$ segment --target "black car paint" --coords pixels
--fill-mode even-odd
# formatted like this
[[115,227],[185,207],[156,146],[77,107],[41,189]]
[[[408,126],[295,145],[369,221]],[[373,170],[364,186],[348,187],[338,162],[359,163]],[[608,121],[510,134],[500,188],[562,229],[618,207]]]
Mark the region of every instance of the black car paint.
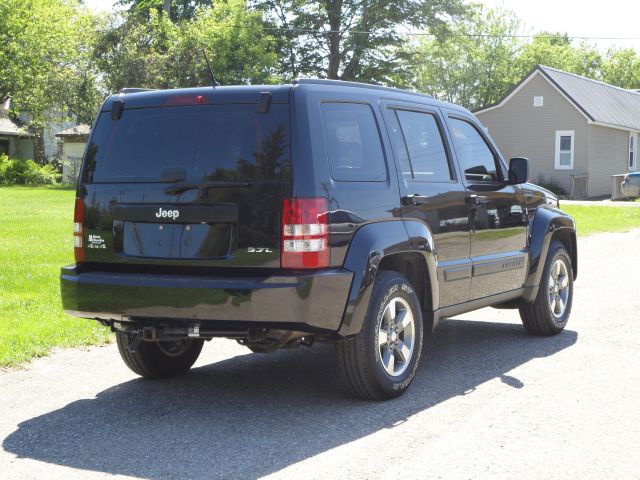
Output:
[[[463,108],[406,92],[325,82],[311,82],[277,87],[231,87],[146,92],[110,97],[102,108],[109,113],[113,100],[123,100],[125,109],[161,106],[168,95],[205,95],[209,103],[258,103],[261,92],[270,91],[273,103],[289,103],[291,132],[292,172],[291,182],[256,182],[247,187],[230,189],[200,188],[169,196],[164,190],[172,183],[124,184],[79,182],[78,195],[85,203],[85,235],[98,235],[121,252],[115,256],[95,249],[86,263],[63,269],[61,280],[64,309],[78,316],[108,320],[166,319],[180,322],[266,326],[322,333],[333,338],[357,334],[362,328],[376,271],[384,261],[405,256],[420,263],[429,287],[423,294],[425,312],[430,315],[433,329],[441,317],[520,298],[530,302],[535,296],[550,239],[559,231],[566,231],[572,242],[575,276],[577,269],[575,226],[571,217],[548,205],[558,200],[549,192],[530,184],[512,185],[505,181],[492,185],[471,185],[459,169],[446,125],[448,115],[460,116],[479,126],[474,117]],[[220,258],[158,258],[123,255],[118,240],[123,221],[122,210],[137,205],[221,208],[221,204],[236,204],[240,215],[262,204],[277,204],[285,197],[327,197],[330,212],[346,211],[354,221],[349,229],[330,224],[330,268],[323,271],[287,272],[279,268],[279,210],[267,218],[265,244],[238,243]],[[449,184],[425,184],[424,196],[429,198],[428,205],[402,205],[401,197],[421,192],[410,190],[399,180],[384,109],[391,104],[435,111],[441,120],[457,179]],[[318,109],[321,102],[368,103],[374,111],[387,166],[387,178],[380,182],[336,182],[330,176]],[[516,218],[507,219],[515,233],[507,236],[498,254],[481,246],[476,266],[472,254],[478,214],[470,204],[471,194],[487,195],[492,203],[507,202],[505,209]],[[474,298],[473,282],[487,282],[487,276],[474,276],[474,268],[485,265],[485,273],[512,286],[506,291],[477,291]],[[455,224],[433,220],[431,210],[460,220],[454,228],[453,240],[439,248],[439,238],[444,239],[442,226]],[[252,256],[249,262],[239,253],[251,247],[264,247],[265,251]],[[507,168],[491,139],[485,136],[501,163],[505,179]],[[192,290],[197,293],[185,302],[185,293]],[[487,229],[497,225],[495,219],[484,224]]]
[[65,310],[77,316],[108,321],[120,321],[132,319],[150,319],[185,324],[196,321],[209,328],[252,327],[286,328],[328,334],[336,331],[339,327],[353,273],[344,269],[330,269],[322,272],[269,275],[247,272],[242,276],[203,275],[199,272],[175,274],[166,272],[116,271],[95,270],[88,266],[69,266],[62,270],[62,293]]

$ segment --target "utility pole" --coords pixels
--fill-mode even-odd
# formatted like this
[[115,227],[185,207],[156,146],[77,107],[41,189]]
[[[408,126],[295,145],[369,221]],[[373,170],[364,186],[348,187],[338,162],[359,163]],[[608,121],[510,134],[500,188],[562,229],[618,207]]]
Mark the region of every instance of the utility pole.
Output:
[[171,0],[164,0],[164,10],[167,16],[167,18],[170,18],[170,12],[171,4]]

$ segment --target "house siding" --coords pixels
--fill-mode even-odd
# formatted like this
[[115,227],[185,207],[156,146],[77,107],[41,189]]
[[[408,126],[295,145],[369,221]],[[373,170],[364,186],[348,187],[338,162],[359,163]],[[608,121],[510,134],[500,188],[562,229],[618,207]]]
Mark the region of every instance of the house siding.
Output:
[[590,146],[588,190],[590,196],[603,196],[612,194],[612,174],[622,174],[628,172],[628,154],[629,132],[623,130],[591,125],[590,127]]
[[[530,178],[534,183],[539,175],[544,175],[545,179],[552,179],[559,183],[570,195],[573,175],[587,175],[589,167],[589,125],[586,117],[539,73],[533,77],[510,99],[501,107],[475,114],[487,129],[506,159],[517,157],[527,157],[530,161]],[[557,130],[574,130],[574,163],[572,170],[555,170],[555,134]],[[533,107],[533,96],[543,96],[544,103],[543,107]]]

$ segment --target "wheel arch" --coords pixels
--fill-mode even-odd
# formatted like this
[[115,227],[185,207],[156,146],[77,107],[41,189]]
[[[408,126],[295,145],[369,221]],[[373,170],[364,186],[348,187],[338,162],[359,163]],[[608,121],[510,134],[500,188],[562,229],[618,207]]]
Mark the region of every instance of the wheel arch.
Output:
[[530,232],[530,262],[526,282],[527,292],[524,297],[525,301],[532,302],[536,297],[548,252],[552,242],[556,240],[562,243],[571,257],[573,278],[577,279],[578,265],[577,246],[575,222],[571,216],[556,208],[548,206],[541,206],[536,209]]
[[417,221],[406,221],[398,220],[369,224],[362,227],[354,235],[345,259],[344,267],[355,272],[338,335],[343,338],[360,332],[364,323],[369,304],[373,284],[378,270],[390,270],[403,274],[411,283],[415,289],[421,304],[425,328],[433,328],[433,310],[438,307],[434,302],[438,297],[433,238],[427,226]]

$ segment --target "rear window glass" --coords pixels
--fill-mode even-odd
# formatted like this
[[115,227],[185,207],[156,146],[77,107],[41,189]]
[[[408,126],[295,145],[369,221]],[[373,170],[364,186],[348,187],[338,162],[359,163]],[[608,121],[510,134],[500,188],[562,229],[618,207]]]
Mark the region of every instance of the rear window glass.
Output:
[[341,181],[386,181],[386,167],[379,134],[376,122],[370,106],[362,104],[344,103],[322,103],[321,107],[325,138],[331,175],[334,180]]
[[101,114],[88,149],[84,174],[85,182],[156,182],[182,180],[197,181],[240,181],[288,179],[290,175],[289,124],[288,105],[272,105],[268,113],[257,113],[255,104],[237,105],[206,105],[135,109],[125,110],[120,120],[112,121],[110,111]]

